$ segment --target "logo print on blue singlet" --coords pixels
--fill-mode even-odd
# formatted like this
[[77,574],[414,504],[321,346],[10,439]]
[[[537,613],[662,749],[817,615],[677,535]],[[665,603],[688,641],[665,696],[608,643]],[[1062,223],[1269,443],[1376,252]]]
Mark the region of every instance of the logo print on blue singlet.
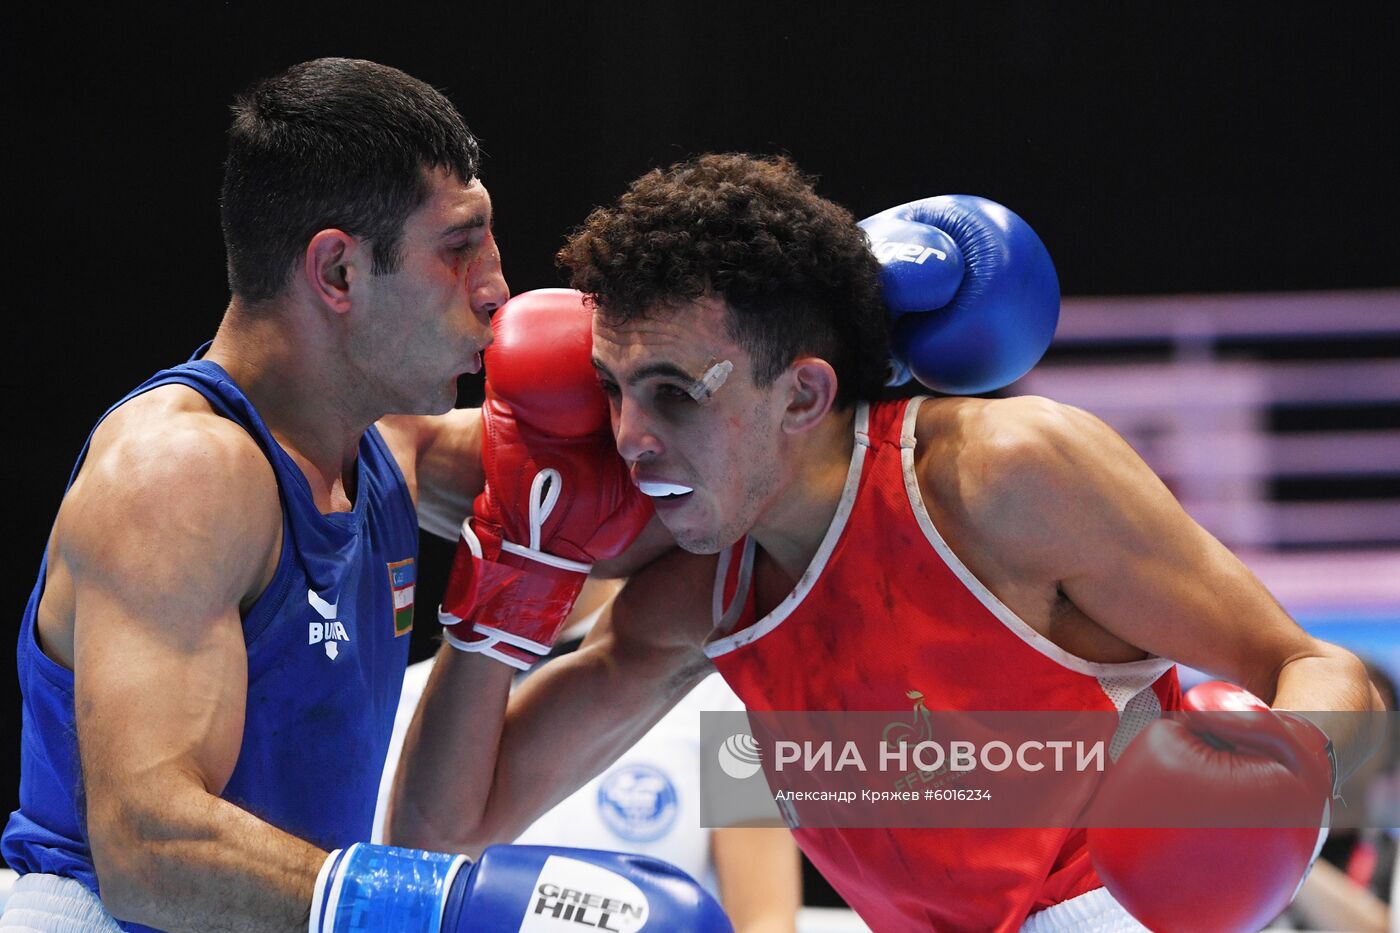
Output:
[[631,842],[649,842],[661,838],[673,827],[678,814],[678,798],[675,786],[666,773],[652,766],[641,764],[628,764],[607,773],[599,786],[597,800],[600,817],[609,830],[622,839]]
[[337,658],[339,651],[339,642],[349,643],[350,639],[347,631],[342,622],[336,620],[337,604],[328,602],[322,598],[312,590],[308,589],[307,599],[309,604],[324,621],[314,621],[309,624],[309,646],[324,642],[324,649],[328,658],[333,661]]

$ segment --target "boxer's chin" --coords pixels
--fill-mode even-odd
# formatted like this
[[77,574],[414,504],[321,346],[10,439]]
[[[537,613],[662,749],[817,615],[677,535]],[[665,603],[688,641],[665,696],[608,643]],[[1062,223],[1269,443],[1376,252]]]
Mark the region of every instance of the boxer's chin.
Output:
[[713,555],[725,550],[725,546],[714,537],[702,538],[684,538],[678,535],[676,540],[679,547],[689,553],[697,555]]
[[662,523],[672,535],[677,545],[687,552],[700,555],[717,553],[724,548],[713,529],[702,527],[669,510],[658,509],[657,513]]
[[662,523],[672,535],[679,547],[692,554],[703,555],[715,554],[728,549],[744,535],[744,528],[731,529],[724,526],[714,509],[697,491],[668,507],[658,507],[656,511]]

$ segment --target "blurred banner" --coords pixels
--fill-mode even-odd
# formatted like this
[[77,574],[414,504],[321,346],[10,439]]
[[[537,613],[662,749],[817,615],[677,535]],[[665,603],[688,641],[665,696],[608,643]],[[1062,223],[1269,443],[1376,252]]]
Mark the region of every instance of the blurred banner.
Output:
[[[1165,712],[1152,715],[1098,711],[1060,712],[950,712],[929,710],[916,698],[909,713],[839,712],[705,712],[701,714],[701,821],[704,826],[785,825],[795,827],[1128,827],[1271,828],[1392,828],[1400,825],[1388,750],[1397,747],[1397,713]],[[1376,736],[1378,751],[1332,800],[1333,771],[1327,746],[1327,735]]]

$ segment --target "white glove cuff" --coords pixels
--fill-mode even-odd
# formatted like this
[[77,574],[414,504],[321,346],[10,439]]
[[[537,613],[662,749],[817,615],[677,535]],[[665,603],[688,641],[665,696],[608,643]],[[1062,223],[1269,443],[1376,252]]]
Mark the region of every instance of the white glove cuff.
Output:
[[480,653],[516,669],[524,671],[533,667],[533,660],[528,660],[499,650],[497,646],[504,643],[504,639],[489,637],[469,642],[456,637],[448,627],[444,627],[442,633],[444,640],[455,649],[470,653]]

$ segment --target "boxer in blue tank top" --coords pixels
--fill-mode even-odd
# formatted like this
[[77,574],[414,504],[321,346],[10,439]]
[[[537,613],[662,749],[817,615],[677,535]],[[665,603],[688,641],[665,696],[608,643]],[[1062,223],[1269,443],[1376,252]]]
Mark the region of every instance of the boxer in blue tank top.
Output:
[[[248,399],[218,364],[200,359],[157,374],[112,408],[164,385],[181,385],[197,391],[214,411],[246,431],[265,454],[275,476],[282,510],[281,547],[273,576],[240,621],[247,652],[247,702],[237,762],[221,796],[277,826],[328,850],[369,837],[377,787],[402,678],[413,619],[417,527],[414,507],[403,478],[378,430],[371,426],[360,441],[355,500],[351,511],[322,514],[300,469],[276,441]],[[73,705],[73,672],[47,656],[35,636],[35,617],[44,593],[46,559],[22,620],[18,657],[26,729],[20,806],[4,833],[3,854],[16,870],[71,876],[98,890],[84,831]],[[34,773],[48,776],[42,781],[26,779]]]
[[17,662],[24,696],[21,803],[3,832],[3,855],[22,875],[3,920],[37,929],[152,929],[290,929],[305,926],[324,851],[367,840],[413,624],[417,524],[453,535],[481,486],[479,411],[453,409],[458,375],[479,369],[492,312],[509,297],[491,230],[491,199],[477,177],[477,143],[443,95],[401,72],[368,62],[324,59],[299,65],[252,88],[236,102],[222,202],[232,301],[204,358],[158,373],[113,407],[95,427],[70,478],[21,627]]
[[[539,760],[552,736],[529,723],[503,730],[512,667],[481,651],[445,648],[419,722],[432,737],[402,755],[394,841],[443,842],[448,852],[367,844],[413,621],[417,527],[455,537],[474,498],[489,502],[493,519],[541,530],[558,500],[571,533],[607,540],[606,558],[631,542],[651,512],[618,506],[613,493],[640,497],[610,444],[605,401],[588,364],[589,320],[574,292],[556,339],[524,323],[498,371],[519,374],[515,398],[548,424],[586,421],[588,434],[560,437],[520,425],[506,438],[510,406],[493,400],[494,430],[479,410],[453,410],[458,376],[480,369],[494,311],[509,298],[491,228],[491,200],[476,176],[476,143],[443,95],[401,72],[368,62],[324,58],[297,66],[252,88],[236,102],[221,205],[232,299],[203,357],[157,374],[108,411],[91,434],[70,477],[22,624],[17,658],[24,699],[21,805],[4,830],[3,853],[22,872],[0,916],[0,931],[71,933],[126,930],[462,933],[558,922],[611,929],[733,933],[719,905],[679,869],[647,858],[586,850],[460,842],[502,806],[490,788],[499,760]],[[489,586],[497,614],[470,613],[474,624],[507,624],[530,609],[527,599]],[[568,469],[522,466],[551,445]],[[588,566],[513,545],[579,576]],[[496,579],[534,585],[535,576],[500,564]],[[559,391],[547,367],[587,376]],[[488,460],[496,478],[483,496]]]

